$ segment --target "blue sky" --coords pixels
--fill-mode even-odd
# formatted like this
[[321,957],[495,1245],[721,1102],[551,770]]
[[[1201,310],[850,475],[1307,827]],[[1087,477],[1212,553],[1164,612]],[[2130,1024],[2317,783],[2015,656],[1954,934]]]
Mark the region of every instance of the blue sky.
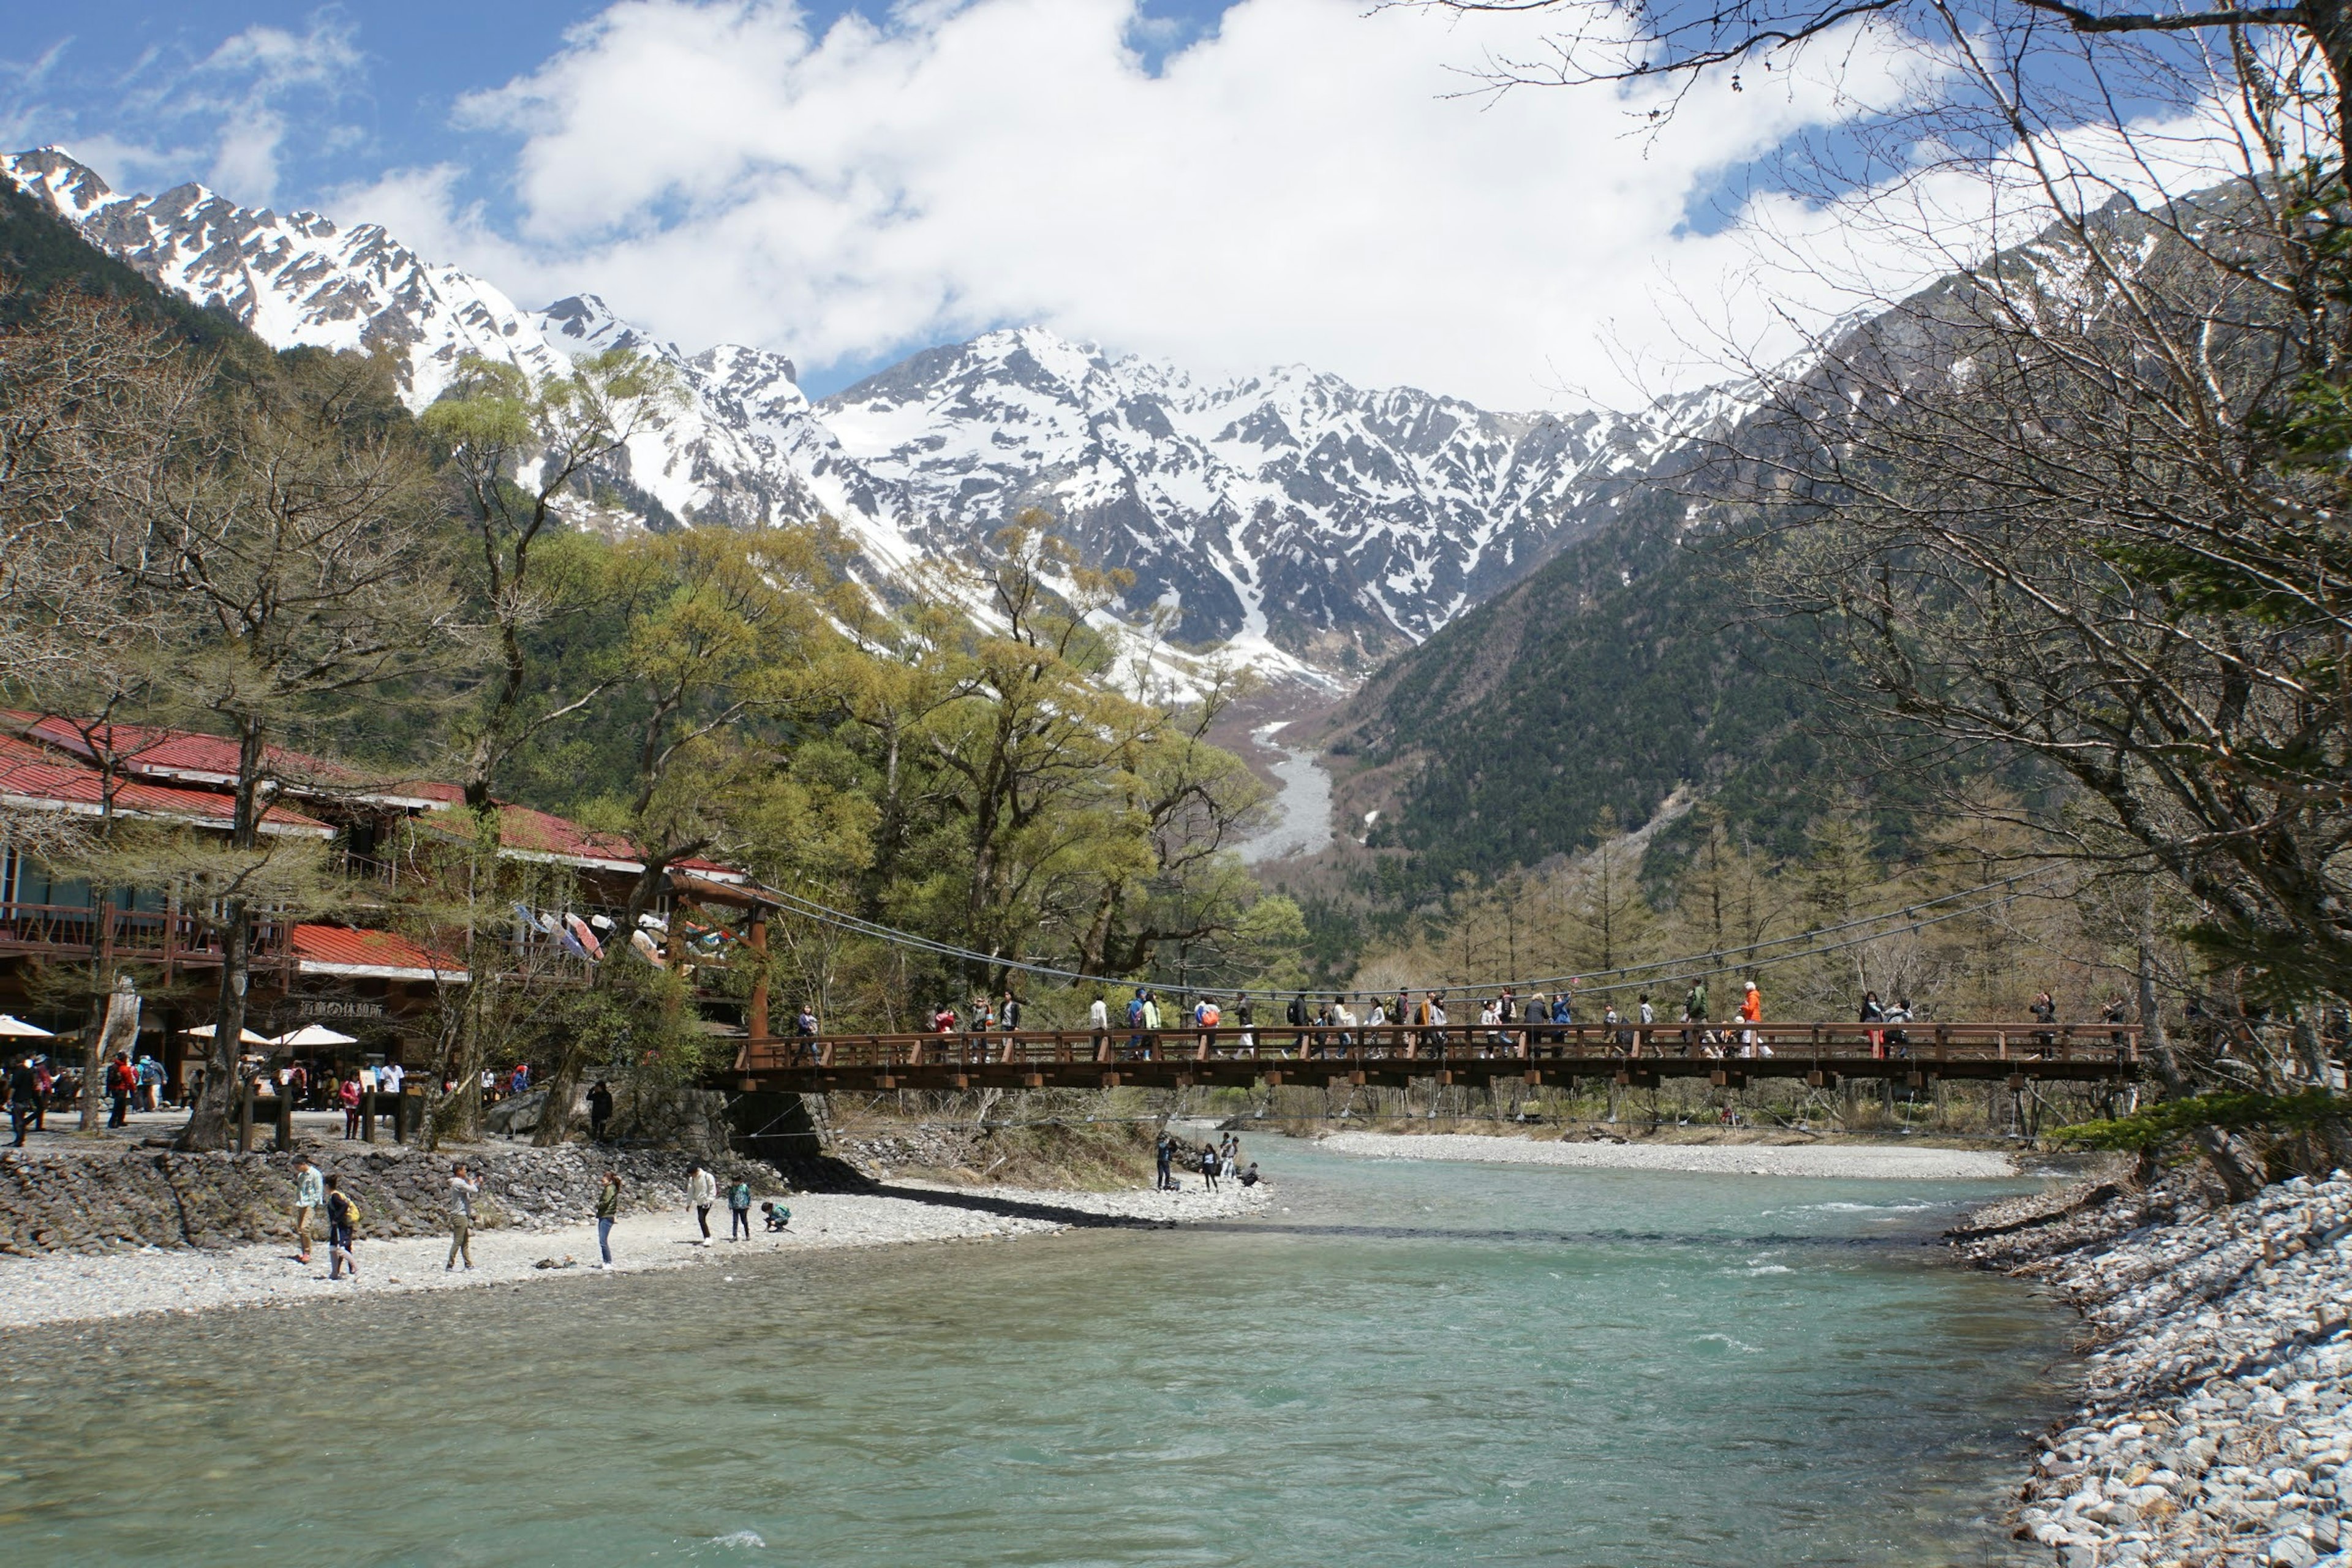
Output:
[[900,10],[850,12],[835,0],[411,0],[397,5],[0,0],[0,136],[12,149],[58,142],[129,192],[200,180],[236,201],[381,223],[426,258],[468,268],[529,307],[583,290],[691,351],[729,340],[790,353],[817,395],[919,348],[1021,322],[1219,376],[1299,362],[1367,385],[1410,384],[1506,409],[1618,404],[1723,376],[1728,360],[1788,352],[1794,322],[1852,308],[1827,270],[1788,259],[1824,236],[1866,271],[1883,260],[1837,212],[1772,190],[1771,160],[1798,141],[1835,139],[1868,104],[1900,100],[1917,59],[1883,37],[1840,39],[1833,70],[1756,76],[1744,94],[1702,83],[1663,132],[1648,126],[1642,92],[1527,90],[1487,102],[1459,95],[1485,60],[1540,53],[1552,16],[1453,16],[1347,0],[911,0]]
[[[297,129],[283,142],[272,199],[282,205],[320,205],[331,192],[369,182],[388,168],[437,164],[456,156],[472,166],[466,195],[501,207],[499,132],[465,126],[452,112],[462,97],[526,74],[558,50],[565,33],[605,10],[600,0],[404,0],[398,4],[298,4],[252,0],[190,0],[169,5],[144,0],[75,0],[68,5],[0,0],[0,124],[20,143],[58,142],[110,151],[119,146],[183,153],[177,178],[205,178],[210,124],[222,102],[258,89]],[[266,28],[300,39],[340,38],[349,46],[350,64],[325,75],[269,83],[265,61],[237,56],[231,41]],[[1213,26],[1227,0],[1150,0],[1143,12],[1157,25],[1136,29],[1132,43],[1151,64]],[[815,0],[802,8],[820,29],[853,7],[840,0]],[[170,162],[125,172],[162,179]]]

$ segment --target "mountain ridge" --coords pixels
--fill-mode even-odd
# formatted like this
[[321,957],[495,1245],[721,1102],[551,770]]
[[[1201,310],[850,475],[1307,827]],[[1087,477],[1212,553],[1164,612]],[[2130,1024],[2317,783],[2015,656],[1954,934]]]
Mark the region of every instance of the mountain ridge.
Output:
[[0,158],[0,170],[100,247],[185,300],[225,312],[277,349],[301,344],[391,353],[413,410],[440,395],[469,353],[506,360],[540,378],[602,348],[631,347],[670,363],[686,391],[600,476],[646,527],[834,519],[877,586],[903,581],[925,558],[983,555],[996,531],[1022,510],[1041,506],[1087,562],[1135,574],[1118,613],[1131,622],[1164,606],[1180,646],[1219,649],[1275,677],[1345,687],[1392,652],[1416,644],[1607,523],[1678,448],[1741,412],[1738,391],[1714,387],[1632,413],[1496,412],[1407,387],[1368,390],[1303,365],[1213,381],[1134,355],[1116,357],[1031,325],[925,350],[816,403],[804,396],[789,357],[757,346],[722,342],[692,353],[625,321],[591,292],[530,310],[463,269],[429,262],[375,224],[342,225],[316,213],[247,208],[193,182],[152,196],[122,195],[61,149],[47,148]]

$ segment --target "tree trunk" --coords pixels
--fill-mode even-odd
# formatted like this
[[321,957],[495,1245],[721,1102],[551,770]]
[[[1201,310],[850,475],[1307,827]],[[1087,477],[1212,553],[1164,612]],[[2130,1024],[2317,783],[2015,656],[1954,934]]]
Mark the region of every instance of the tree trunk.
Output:
[[251,943],[251,915],[245,899],[232,898],[225,900],[222,924],[223,961],[214,1020],[215,1035],[207,1056],[204,1091],[189,1121],[173,1142],[175,1148],[188,1152],[226,1149],[230,1142],[238,1086],[236,1071],[246,1024]]
[[[2191,1091],[2171,1047],[2157,1000],[2151,932],[2143,935],[2138,967],[2139,1013],[2147,1049],[2170,1098],[2185,1099]],[[2249,1173],[2225,1131],[2209,1124],[2194,1128],[2191,1136],[2200,1152],[2221,1184],[2230,1203],[2242,1202],[2258,1193],[2263,1184]]]
[[101,1098],[98,1091],[105,1066],[117,1052],[128,1054],[135,1050],[142,1003],[131,974],[119,974],[109,995],[102,1028],[93,1031],[85,1052],[83,1102],[79,1127],[82,1132],[97,1133],[100,1129],[99,1111]]

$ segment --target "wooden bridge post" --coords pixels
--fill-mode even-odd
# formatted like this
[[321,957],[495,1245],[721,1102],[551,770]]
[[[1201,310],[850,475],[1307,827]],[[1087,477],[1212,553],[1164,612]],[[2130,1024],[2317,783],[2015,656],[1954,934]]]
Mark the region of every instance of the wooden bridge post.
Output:
[[362,1142],[373,1144],[375,1139],[376,1093],[375,1089],[363,1088],[361,1098],[362,1103]]
[[770,1034],[769,1009],[769,984],[766,960],[768,949],[765,909],[756,907],[749,928],[750,944],[756,964],[746,1016],[747,1035],[751,1039],[766,1039]]

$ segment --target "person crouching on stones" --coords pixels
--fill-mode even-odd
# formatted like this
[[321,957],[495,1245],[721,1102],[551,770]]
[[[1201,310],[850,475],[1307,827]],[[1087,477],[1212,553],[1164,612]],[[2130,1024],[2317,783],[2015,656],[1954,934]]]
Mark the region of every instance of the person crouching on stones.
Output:
[[340,1190],[340,1176],[331,1175],[324,1179],[331,1261],[330,1280],[340,1279],[346,1268],[354,1282],[359,1277],[353,1250],[358,1215],[357,1205]]
[[759,1206],[764,1217],[765,1230],[770,1233],[787,1231],[792,1211],[785,1205],[771,1202],[762,1202]]

